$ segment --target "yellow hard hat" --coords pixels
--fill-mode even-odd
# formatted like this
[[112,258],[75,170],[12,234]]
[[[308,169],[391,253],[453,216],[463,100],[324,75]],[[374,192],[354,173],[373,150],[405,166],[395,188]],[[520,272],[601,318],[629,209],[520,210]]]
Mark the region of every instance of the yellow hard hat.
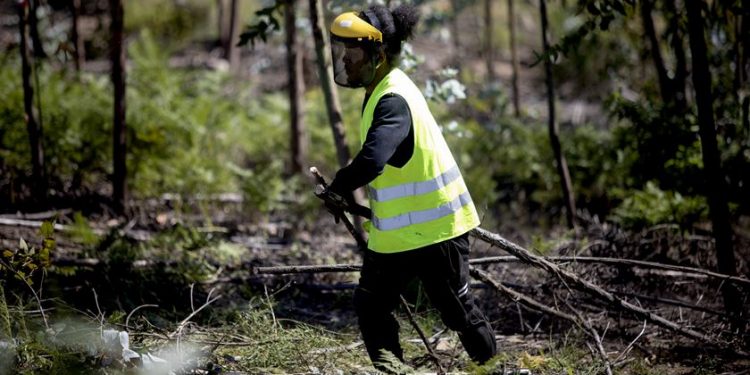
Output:
[[331,34],[344,38],[355,38],[358,40],[368,40],[382,43],[382,33],[375,27],[362,19],[354,12],[348,12],[342,14],[335,18],[330,28]]

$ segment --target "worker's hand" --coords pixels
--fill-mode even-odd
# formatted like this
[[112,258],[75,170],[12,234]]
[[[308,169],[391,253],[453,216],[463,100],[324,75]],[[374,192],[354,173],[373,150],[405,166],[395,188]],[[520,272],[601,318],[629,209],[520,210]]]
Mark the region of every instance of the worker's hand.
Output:
[[342,216],[347,205],[346,200],[338,194],[329,189],[323,188],[322,191],[319,191],[322,185],[318,185],[316,189],[316,195],[322,199],[323,199],[325,207],[334,218],[336,223],[338,224]]
[[338,224],[341,218],[341,217],[344,213],[343,209],[338,208],[337,206],[329,201],[325,201],[325,206],[328,211],[334,218],[336,224]]

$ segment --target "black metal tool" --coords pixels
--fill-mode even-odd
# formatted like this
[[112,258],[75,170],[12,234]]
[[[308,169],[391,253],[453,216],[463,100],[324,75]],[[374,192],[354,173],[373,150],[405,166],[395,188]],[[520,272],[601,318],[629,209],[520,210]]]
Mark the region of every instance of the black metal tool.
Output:
[[353,206],[342,197],[328,190],[328,185],[325,179],[319,172],[316,167],[310,167],[310,173],[316,178],[317,184],[315,190],[315,195],[328,203],[330,207],[340,210],[340,212],[333,212],[334,215],[341,219],[349,232],[354,238],[362,252],[367,248],[367,243],[362,234],[354,226],[345,214],[345,211],[368,218],[372,215],[369,208],[359,205]]

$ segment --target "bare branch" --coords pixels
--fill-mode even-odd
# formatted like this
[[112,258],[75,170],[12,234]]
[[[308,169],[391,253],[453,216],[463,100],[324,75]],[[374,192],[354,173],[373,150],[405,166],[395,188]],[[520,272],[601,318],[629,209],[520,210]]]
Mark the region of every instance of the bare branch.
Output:
[[[672,265],[631,259],[596,257],[553,256],[543,258],[550,262],[561,263],[599,264],[632,266],[655,269],[659,269],[683,272],[687,274],[699,274],[748,286],[750,286],[750,279],[718,273],[702,269],[690,267]],[[302,273],[347,272],[355,272],[361,270],[361,265],[353,264],[336,264],[334,265],[312,266],[311,265],[299,266],[290,266],[258,267],[253,269],[255,274],[279,274]],[[500,256],[471,259],[469,263],[474,265],[523,262],[525,261],[512,254],[512,256]],[[481,236],[476,237],[483,239]],[[502,249],[507,250],[501,246]]]
[[643,328],[641,331],[636,337],[622,352],[615,360],[614,362],[613,362],[616,367],[625,360],[625,358],[634,345],[637,341],[645,332],[647,324],[647,321],[644,320],[643,324]]
[[158,305],[152,304],[145,304],[136,307],[127,315],[125,323],[125,327],[126,329],[130,329],[129,324],[129,320],[132,315],[138,310],[142,308],[149,307],[159,307]]
[[431,358],[438,370],[438,374],[444,374],[445,371],[441,365],[439,360],[422,329],[419,326],[412,314],[407,302],[402,295],[400,296],[400,300],[403,307],[407,315],[409,321],[413,327],[419,335]]
[[720,342],[713,338],[689,328],[683,327],[678,324],[617,297],[598,286],[566,270],[562,269],[545,258],[534,255],[527,250],[494,233],[489,232],[479,227],[470,232],[476,237],[484,241],[495,245],[507,251],[529,265],[542,269],[554,275],[560,280],[569,282],[574,287],[608,303],[612,306],[625,311],[641,319],[647,320],[661,327],[698,341],[712,344],[712,345],[725,348],[743,356],[750,356],[750,354],[738,349],[728,348],[726,343]]
[[178,327],[171,333],[169,335],[170,339],[180,335],[181,332],[190,320],[198,313],[203,309],[215,301],[222,297],[219,295],[211,299],[211,295],[215,288],[212,288],[209,292],[206,302],[197,309],[195,310],[178,324]]
[[613,375],[610,362],[606,352],[603,347],[603,339],[604,333],[600,338],[600,336],[595,328],[588,319],[587,319],[566,300],[564,300],[565,303],[571,311],[575,314],[585,330],[594,340],[594,342],[596,345],[597,353],[600,358],[604,364],[607,375]]

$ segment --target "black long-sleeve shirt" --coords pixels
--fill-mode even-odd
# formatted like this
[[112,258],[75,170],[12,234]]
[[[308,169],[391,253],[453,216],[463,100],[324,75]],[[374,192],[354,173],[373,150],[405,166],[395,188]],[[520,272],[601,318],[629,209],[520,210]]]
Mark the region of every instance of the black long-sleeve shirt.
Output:
[[[381,174],[387,164],[397,168],[403,167],[412,156],[414,148],[414,134],[411,114],[406,100],[398,94],[390,93],[380,98],[374,110],[373,119],[362,148],[349,165],[339,170],[330,186],[331,190],[343,196],[348,197],[352,191],[372,181]],[[369,98],[368,94],[364,99],[363,110]]]

